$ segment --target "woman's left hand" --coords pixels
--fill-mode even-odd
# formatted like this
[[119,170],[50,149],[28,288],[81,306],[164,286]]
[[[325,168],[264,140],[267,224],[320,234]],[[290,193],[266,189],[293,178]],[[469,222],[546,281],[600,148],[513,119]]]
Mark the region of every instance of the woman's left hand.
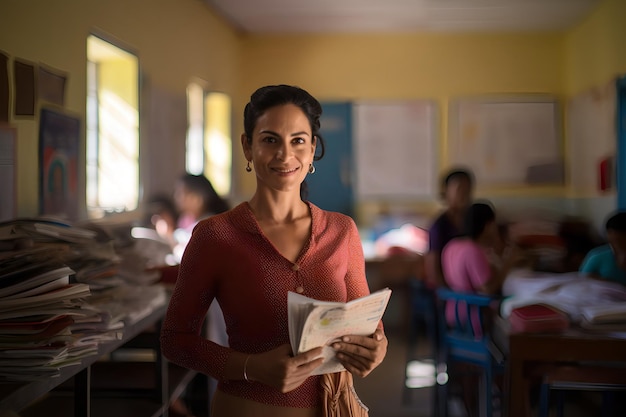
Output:
[[378,328],[372,336],[364,336],[348,335],[344,336],[338,341],[331,345],[335,349],[338,360],[344,365],[346,369],[354,375],[365,377],[382,362],[386,354],[388,342],[383,330]]

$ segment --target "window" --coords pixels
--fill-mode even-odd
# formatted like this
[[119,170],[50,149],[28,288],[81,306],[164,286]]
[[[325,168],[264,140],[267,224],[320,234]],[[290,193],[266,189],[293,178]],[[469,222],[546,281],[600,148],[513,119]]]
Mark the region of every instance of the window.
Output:
[[99,217],[107,213],[131,210],[137,208],[139,197],[139,138],[138,85],[139,73],[137,56],[119,48],[94,35],[89,35],[87,45],[87,174],[87,205],[90,217]]
[[231,101],[229,96],[223,93],[215,92],[205,92],[202,86],[196,83],[191,83],[187,90],[188,112],[188,124],[186,158],[186,170],[190,173],[198,175],[203,173],[210,181],[219,195],[229,195],[231,188],[232,148],[231,133]]

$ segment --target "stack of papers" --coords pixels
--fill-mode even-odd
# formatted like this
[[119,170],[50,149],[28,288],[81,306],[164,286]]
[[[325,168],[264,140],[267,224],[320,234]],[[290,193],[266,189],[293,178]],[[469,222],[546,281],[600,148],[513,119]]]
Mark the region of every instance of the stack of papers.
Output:
[[615,330],[626,330],[626,303],[608,303],[603,305],[590,306],[582,308],[582,320],[581,325],[586,328],[594,329]]
[[43,259],[35,263],[29,262],[30,257],[42,255],[35,251],[15,256],[5,257],[0,261],[1,270],[0,277],[0,380],[17,380],[21,381],[54,376],[59,374],[62,367],[76,364],[87,352],[96,353],[97,345],[92,344],[80,345],[80,337],[72,333],[71,328],[77,319],[92,314],[81,308],[91,293],[88,285],[72,282],[73,270],[66,265],[58,264],[56,259]]

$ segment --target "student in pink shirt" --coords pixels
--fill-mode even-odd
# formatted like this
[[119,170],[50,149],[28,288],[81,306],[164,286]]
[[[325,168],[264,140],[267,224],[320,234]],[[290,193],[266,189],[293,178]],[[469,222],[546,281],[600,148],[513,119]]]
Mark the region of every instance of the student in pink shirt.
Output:
[[[454,291],[490,295],[499,293],[509,271],[520,259],[520,250],[510,244],[505,247],[496,220],[495,213],[490,203],[476,203],[470,206],[466,214],[464,225],[464,236],[451,240],[444,248],[442,252],[442,268],[447,285]],[[448,322],[454,322],[454,305],[447,305],[446,314]],[[478,335],[482,334],[481,328],[474,328]]]

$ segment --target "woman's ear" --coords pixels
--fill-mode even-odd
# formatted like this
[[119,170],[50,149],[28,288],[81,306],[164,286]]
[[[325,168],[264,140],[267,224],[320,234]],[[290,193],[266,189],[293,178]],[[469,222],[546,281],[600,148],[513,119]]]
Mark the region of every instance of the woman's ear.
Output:
[[315,153],[317,145],[318,139],[318,137],[314,135],[312,141],[312,153],[314,156],[315,158]]
[[246,134],[244,132],[241,136],[240,141],[241,141],[242,149],[244,153],[244,155],[247,161],[251,161],[252,158],[251,153],[251,146],[249,142],[248,143],[248,138]]

